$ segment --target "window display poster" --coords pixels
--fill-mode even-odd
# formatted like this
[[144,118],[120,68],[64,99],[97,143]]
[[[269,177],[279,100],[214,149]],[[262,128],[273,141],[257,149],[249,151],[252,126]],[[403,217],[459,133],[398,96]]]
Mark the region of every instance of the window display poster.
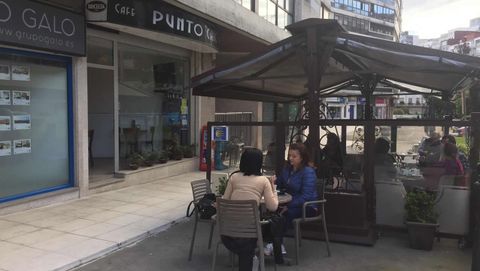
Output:
[[10,131],[11,129],[11,120],[10,116],[0,116],[0,131]]
[[31,116],[29,115],[14,115],[13,118],[13,129],[16,130],[26,130],[31,128]]
[[10,105],[11,103],[11,94],[9,90],[0,90],[0,105]]
[[30,91],[12,91],[13,101],[13,105],[30,105]]
[[13,145],[14,143],[14,154],[18,154],[31,153],[31,139],[22,139],[18,140],[14,140]]
[[9,65],[0,65],[0,80],[10,80],[10,69]]
[[0,156],[7,156],[11,155],[11,141],[0,141]]
[[11,75],[11,79],[13,80],[24,81],[30,81],[30,67],[28,66],[26,66],[12,65]]

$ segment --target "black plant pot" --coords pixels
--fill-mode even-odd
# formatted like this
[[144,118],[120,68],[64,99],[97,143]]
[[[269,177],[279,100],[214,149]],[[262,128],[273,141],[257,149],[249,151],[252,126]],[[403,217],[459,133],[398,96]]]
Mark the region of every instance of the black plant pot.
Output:
[[148,161],[144,161],[146,162],[144,163],[146,167],[149,167],[153,166],[154,162],[149,160],[146,160]]
[[129,169],[132,170],[137,170],[139,167],[139,165],[135,163],[130,163],[129,165]]
[[422,223],[412,222],[406,222],[409,238],[410,247],[414,249],[425,250],[429,251],[432,250],[435,236],[439,224]]

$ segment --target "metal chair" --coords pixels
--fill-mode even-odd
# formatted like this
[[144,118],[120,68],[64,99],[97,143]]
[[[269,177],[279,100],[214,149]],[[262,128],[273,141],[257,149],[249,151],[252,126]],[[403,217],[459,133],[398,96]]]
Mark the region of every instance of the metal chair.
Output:
[[[260,270],[265,271],[265,264],[264,247],[260,221],[260,217],[258,205],[255,200],[228,200],[219,198],[217,201],[217,218],[219,236],[223,235],[238,238],[257,238],[257,246],[259,250],[260,266]],[[218,245],[223,242],[220,239],[215,248],[213,256],[212,271],[215,271],[218,248]],[[233,257],[231,257],[232,263],[232,270],[233,268]],[[276,264],[275,266],[274,265],[276,271]]]
[[[319,191],[319,200],[304,202],[302,210],[302,217],[293,220],[294,228],[295,250],[295,256],[297,266],[299,261],[299,249],[301,245],[301,224],[308,223],[316,221],[322,221],[324,234],[328,255],[330,258],[331,254],[329,244],[329,240],[327,228],[326,223],[325,211],[324,206],[326,202],[324,198],[324,192],[325,186],[324,182],[318,180],[317,187]],[[313,217],[306,217],[306,208],[311,205],[319,205],[318,215]]]
[[[192,257],[193,249],[196,235],[197,225],[200,222],[208,223],[211,224],[210,229],[208,248],[209,250],[211,247],[212,237],[216,221],[213,218],[209,219],[203,219],[201,218],[197,207],[194,210],[194,225],[193,234],[190,247],[188,260],[190,261]],[[206,193],[211,193],[210,182],[206,178],[201,180],[192,181],[191,184],[192,189],[193,199],[195,205],[201,200]]]

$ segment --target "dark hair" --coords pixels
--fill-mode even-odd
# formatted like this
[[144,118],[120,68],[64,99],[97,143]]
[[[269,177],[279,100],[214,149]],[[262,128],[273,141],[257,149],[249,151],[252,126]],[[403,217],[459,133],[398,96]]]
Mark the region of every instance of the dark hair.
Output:
[[309,155],[306,146],[302,143],[294,143],[289,146],[289,151],[292,150],[297,150],[299,153],[302,160],[302,167],[304,167],[308,165],[309,161]]
[[340,140],[338,136],[334,133],[331,133],[331,132],[327,134],[327,143],[325,144],[329,145],[333,144],[333,146],[336,146],[340,144]]
[[380,137],[381,138],[377,138],[375,142],[375,153],[380,154],[384,154],[388,153],[388,152],[390,148],[390,144],[388,140]]
[[442,142],[446,143],[450,143],[456,145],[456,140],[454,136],[449,134],[450,135],[444,135],[442,138]]
[[443,149],[444,151],[444,155],[451,158],[455,158],[458,152],[456,145],[446,142],[444,145]]
[[239,168],[242,173],[246,176],[255,175],[260,176],[262,175],[261,170],[263,162],[263,156],[262,152],[258,149],[254,148],[248,148],[243,152],[240,160],[240,164]]

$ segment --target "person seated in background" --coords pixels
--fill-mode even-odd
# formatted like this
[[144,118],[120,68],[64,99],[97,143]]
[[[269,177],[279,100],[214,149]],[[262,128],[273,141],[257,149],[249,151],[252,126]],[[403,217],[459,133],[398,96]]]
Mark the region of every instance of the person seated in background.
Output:
[[390,142],[386,139],[381,137],[376,139],[374,147],[375,147],[375,155],[374,159],[375,169],[375,180],[378,181],[382,180],[383,181],[393,181],[397,176],[397,170],[395,166],[395,160],[393,156],[389,154],[390,146]]
[[343,165],[343,158],[341,146],[339,137],[333,133],[327,133],[327,142],[325,146],[322,151],[323,151],[323,159],[320,164],[317,170],[319,178],[327,178],[325,179],[330,180],[334,177],[342,175]]
[[265,156],[264,164],[263,165],[263,170],[267,173],[265,174],[272,173],[275,171],[275,143],[273,142],[267,145],[267,152]]
[[[271,211],[276,211],[278,207],[278,197],[274,187],[274,179],[269,179],[262,175],[261,169],[262,167],[263,154],[259,149],[253,148],[249,148],[244,151],[241,157],[239,172],[232,174],[226,188],[223,198],[231,200],[254,200],[260,203],[261,198],[264,196],[266,208]],[[227,236],[221,236],[221,239],[226,248],[239,256],[239,271],[252,271],[253,261],[257,240],[252,238],[234,238]]]
[[425,167],[433,167],[438,166],[438,162],[439,162],[442,151],[442,147],[440,139],[440,134],[436,132],[432,132],[429,138],[425,139],[422,145],[419,149],[419,162],[420,166]]
[[458,157],[458,151],[457,147],[453,144],[446,142],[443,147],[443,154],[441,164],[444,169],[444,175],[463,176],[464,174],[464,169],[460,160]]
[[[463,152],[457,147],[458,151],[458,158],[463,166],[464,172],[467,172],[469,168],[469,162],[467,157],[464,152]],[[452,135],[444,135],[442,138],[441,143],[442,141],[442,145],[444,145],[447,143],[454,144],[452,145],[458,146],[456,144],[456,140],[454,136]]]

